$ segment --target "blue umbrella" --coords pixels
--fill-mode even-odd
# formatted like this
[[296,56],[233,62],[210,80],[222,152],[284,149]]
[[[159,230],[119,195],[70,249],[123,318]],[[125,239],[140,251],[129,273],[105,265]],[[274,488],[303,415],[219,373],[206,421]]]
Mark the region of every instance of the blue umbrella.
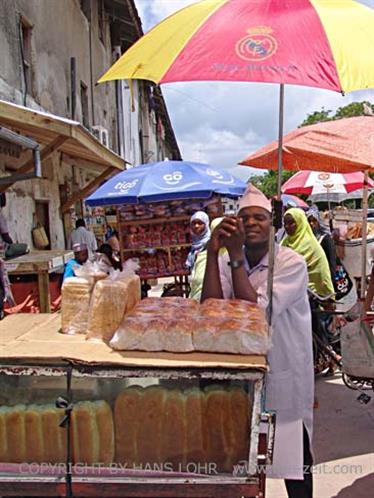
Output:
[[160,201],[167,201],[191,198],[210,198],[214,193],[229,197],[238,197],[243,194],[246,184],[226,171],[206,164],[182,161],[165,161],[154,163],[150,163],[124,171],[111,178],[89,196],[86,202],[89,206],[148,203]]

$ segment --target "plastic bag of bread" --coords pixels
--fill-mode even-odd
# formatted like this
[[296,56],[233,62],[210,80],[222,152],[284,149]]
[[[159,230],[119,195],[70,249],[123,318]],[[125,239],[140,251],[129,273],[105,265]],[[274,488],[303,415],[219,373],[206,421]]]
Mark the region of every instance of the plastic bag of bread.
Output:
[[266,354],[270,346],[270,341],[268,327],[264,310],[257,305],[243,300],[231,299],[233,300],[211,299],[207,299],[201,306],[200,319],[196,321],[193,331],[193,347],[197,351],[223,353],[244,354]]
[[91,281],[93,285],[100,280],[106,279],[108,275],[105,271],[104,272],[99,264],[100,263],[88,261],[81,266],[74,268],[74,272],[77,277],[85,278],[86,280]]
[[87,328],[91,295],[93,286],[93,282],[81,277],[70,277],[65,279],[62,287],[61,296],[62,300],[61,305],[61,310],[62,332],[66,334],[86,334]]
[[199,305],[195,300],[176,297],[170,297],[168,298],[148,298],[141,301],[133,310],[130,314],[126,316],[110,342],[110,346],[114,349],[123,350],[160,351],[181,352],[188,352],[193,351],[192,337],[193,321],[198,313],[199,309]]
[[108,343],[118,328],[125,314],[132,310],[139,301],[141,297],[140,280],[134,271],[136,267],[131,259],[125,264],[123,272],[113,271],[107,279],[97,282],[94,289],[90,307],[87,334],[87,339],[101,340]]

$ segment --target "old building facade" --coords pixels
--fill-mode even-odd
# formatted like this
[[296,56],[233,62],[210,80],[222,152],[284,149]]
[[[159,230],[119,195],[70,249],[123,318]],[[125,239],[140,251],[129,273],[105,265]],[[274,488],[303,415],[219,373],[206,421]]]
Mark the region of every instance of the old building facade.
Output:
[[[18,182],[0,187],[6,191],[7,205],[3,208],[13,239],[32,244],[31,229],[38,220],[47,227],[51,248],[64,248],[72,217],[82,215],[82,201],[78,193],[90,194],[89,186],[97,187],[98,183],[119,170],[118,155],[128,167],[165,158],[180,159],[180,154],[160,90],[147,82],[133,82],[131,90],[128,82],[113,82],[96,85],[98,79],[121,53],[142,35],[141,23],[133,0],[0,0],[0,50],[2,63],[0,71],[0,99],[9,102],[78,122],[113,152],[113,169],[107,168],[104,173],[81,156],[79,160],[59,147],[55,148],[42,163],[43,178]],[[0,148],[0,176],[11,174],[24,162],[25,155],[15,159],[2,153]],[[95,145],[85,138],[82,147]],[[0,125],[6,127],[8,122],[5,116]],[[12,131],[21,132],[13,122]],[[41,145],[48,145],[42,140]]]

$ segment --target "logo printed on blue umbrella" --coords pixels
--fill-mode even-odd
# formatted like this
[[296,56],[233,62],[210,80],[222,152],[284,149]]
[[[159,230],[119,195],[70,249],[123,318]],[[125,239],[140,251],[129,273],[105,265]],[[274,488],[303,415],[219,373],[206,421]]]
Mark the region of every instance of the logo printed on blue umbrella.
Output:
[[209,168],[206,169],[206,174],[209,176],[215,177],[216,179],[211,181],[214,183],[220,183],[225,185],[229,185],[234,183],[234,179],[232,178],[228,180],[224,180],[224,176],[219,172]]
[[131,182],[120,182],[116,184],[114,188],[117,190],[119,190],[119,194],[120,193],[126,194],[127,193],[136,186],[139,181],[139,179],[135,179]]
[[180,183],[183,178],[183,176],[182,172],[178,171],[174,171],[173,173],[164,175],[163,178],[166,184],[167,183],[169,185],[176,185]]

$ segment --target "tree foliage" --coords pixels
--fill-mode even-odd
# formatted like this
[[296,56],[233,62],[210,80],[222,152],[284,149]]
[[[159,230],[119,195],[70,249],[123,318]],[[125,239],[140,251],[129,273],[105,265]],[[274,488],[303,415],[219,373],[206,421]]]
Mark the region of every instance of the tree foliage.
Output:
[[[308,115],[301,124],[300,127],[315,124],[321,122],[335,120],[350,117],[360,116],[366,114],[371,108],[374,114],[374,105],[367,101],[360,102],[353,102],[345,106],[338,108],[334,114],[333,114],[331,110],[326,110],[322,107],[321,111],[316,111]],[[270,170],[261,175],[252,175],[250,181],[268,197],[274,196],[277,192],[277,171]],[[292,171],[282,171],[282,184],[292,176],[296,172]],[[374,205],[374,193],[371,201]]]
[[331,110],[326,110],[322,107],[321,111],[316,111],[308,115],[301,124],[300,127],[315,124],[321,122],[335,120],[345,118],[365,115],[367,111],[371,109],[374,114],[374,105],[367,101],[363,101],[359,102],[353,102],[345,106],[339,107],[333,115]]
[[[252,175],[250,179],[251,183],[263,192],[267,197],[271,197],[277,194],[277,172],[273,170],[270,170],[262,175]],[[296,172],[292,171],[282,170],[282,184],[292,176]]]

